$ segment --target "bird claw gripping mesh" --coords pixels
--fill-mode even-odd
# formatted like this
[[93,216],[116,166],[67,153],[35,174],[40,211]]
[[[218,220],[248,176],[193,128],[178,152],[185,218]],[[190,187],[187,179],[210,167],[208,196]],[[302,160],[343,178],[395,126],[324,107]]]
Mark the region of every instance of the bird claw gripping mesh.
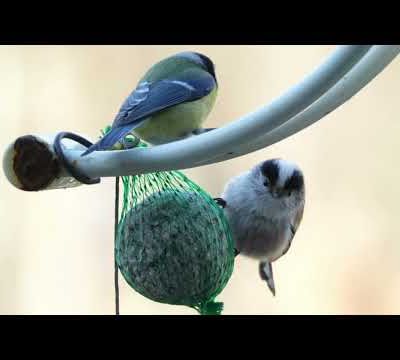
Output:
[[[234,265],[234,246],[228,223],[220,206],[202,189],[179,171],[167,171],[154,173],[122,177],[123,189],[123,204],[119,222],[115,248],[116,260],[120,271],[127,282],[135,291],[152,300],[163,303],[188,306],[195,309],[202,315],[220,314],[223,309],[223,303],[215,301],[216,296],[223,290],[232,274]],[[138,146],[145,147],[141,142]]]

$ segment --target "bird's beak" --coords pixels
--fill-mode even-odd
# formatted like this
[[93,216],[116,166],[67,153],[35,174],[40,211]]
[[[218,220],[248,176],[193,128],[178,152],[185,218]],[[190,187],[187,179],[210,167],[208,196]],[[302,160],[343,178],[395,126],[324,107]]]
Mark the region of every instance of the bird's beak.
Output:
[[282,195],[282,190],[279,188],[274,188],[270,190],[271,196],[274,198],[280,198]]

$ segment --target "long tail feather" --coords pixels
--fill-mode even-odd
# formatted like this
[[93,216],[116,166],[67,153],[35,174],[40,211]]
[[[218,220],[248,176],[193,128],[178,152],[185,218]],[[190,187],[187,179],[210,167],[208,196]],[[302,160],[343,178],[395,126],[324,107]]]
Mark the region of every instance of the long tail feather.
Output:
[[275,296],[276,291],[275,290],[275,286],[273,274],[272,265],[270,262],[260,262],[259,265],[259,272],[261,279],[267,282],[268,287],[274,296]]

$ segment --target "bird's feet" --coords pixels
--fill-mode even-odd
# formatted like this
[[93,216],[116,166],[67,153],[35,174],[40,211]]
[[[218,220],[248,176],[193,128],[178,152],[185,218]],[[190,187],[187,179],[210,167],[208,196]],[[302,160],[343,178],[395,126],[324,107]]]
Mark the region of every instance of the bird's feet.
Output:
[[198,128],[200,129],[196,129],[191,132],[192,135],[200,135],[207,132],[217,129],[218,128]]
[[[221,198],[214,198],[214,200],[217,204],[223,208],[225,208],[227,204],[225,200]],[[235,257],[240,254],[240,251],[235,248],[234,251],[234,255]]]
[[121,142],[123,149],[131,149],[137,146],[140,142],[140,138],[137,137],[130,134],[129,134],[122,139]]
[[227,203],[226,202],[224,199],[220,198],[214,198],[214,200],[217,204],[223,208],[225,208]]

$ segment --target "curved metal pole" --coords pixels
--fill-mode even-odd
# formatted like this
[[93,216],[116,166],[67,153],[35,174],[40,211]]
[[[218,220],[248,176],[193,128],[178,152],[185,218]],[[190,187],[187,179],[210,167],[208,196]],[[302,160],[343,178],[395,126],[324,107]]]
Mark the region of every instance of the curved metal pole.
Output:
[[[189,168],[231,159],[268,146],[301,130],[323,117],[350,98],[369,82],[393,60],[400,51],[400,46],[341,46],[321,65],[310,75],[297,85],[288,90],[285,94],[257,111],[219,129],[183,141],[147,148],[138,148],[130,150],[96,152],[86,157],[80,157],[81,149],[77,144],[65,144],[67,159],[80,170],[92,177],[131,175],[166,170]],[[27,144],[24,154],[32,154],[31,149],[44,158],[56,158],[53,147],[53,137],[45,138],[41,135],[20,137],[6,149],[3,161],[4,171],[8,179],[14,186],[26,190],[30,190],[22,185],[15,173],[16,157],[23,160],[24,156],[15,157],[15,144]],[[32,190],[37,190],[75,186],[76,182],[69,178],[65,168],[56,173],[43,174],[40,166],[36,175],[31,172],[33,184],[46,184],[39,186],[32,186]]]
[[279,127],[264,135],[251,144],[246,144],[235,149],[233,154],[220,156],[195,164],[198,166],[227,160],[253,152],[274,144],[306,128],[330,113],[334,110],[339,107],[357,93],[379,74],[400,52],[400,46],[375,46],[362,58],[358,64],[354,67],[333,87],[309,107]]
[[75,166],[90,177],[129,175],[165,170],[179,169],[192,167],[201,161],[205,161],[212,158],[221,153],[229,153],[242,144],[250,143],[260,136],[281,125],[288,120],[305,109],[332,87],[367,53],[371,46],[339,46],[329,58],[312,73],[304,78],[301,82],[288,90],[285,94],[258,110],[228,125],[213,131],[191,138],[176,142],[143,149],[134,149],[122,151],[103,151],[95,152],[85,157],[80,157],[80,153],[70,151],[68,155],[69,160],[74,162]]

